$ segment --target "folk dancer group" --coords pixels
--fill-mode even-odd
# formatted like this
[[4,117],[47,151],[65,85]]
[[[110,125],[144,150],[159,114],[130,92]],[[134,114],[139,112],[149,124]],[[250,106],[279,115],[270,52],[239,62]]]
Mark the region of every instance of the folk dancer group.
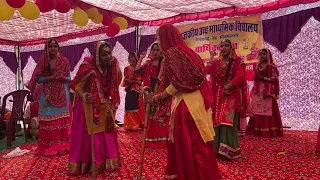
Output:
[[[151,103],[151,110],[148,116],[148,128],[146,140],[148,148],[168,148],[166,179],[221,179],[216,159],[216,154],[229,159],[235,159],[240,157],[240,149],[238,139],[238,124],[241,117],[251,116],[247,132],[260,136],[275,137],[283,135],[282,126],[277,100],[279,96],[279,71],[273,61],[270,50],[264,49],[259,51],[259,61],[255,73],[255,82],[252,93],[252,100],[249,104],[245,72],[246,65],[237,56],[230,40],[225,40],[220,43],[220,52],[218,60],[214,60],[215,53],[211,53],[211,59],[206,67],[200,56],[187,46],[177,29],[172,24],[162,24],[157,31],[158,42],[152,45],[148,61],[142,65],[142,60],[146,53],[139,55],[130,52],[128,59],[130,65],[125,68],[123,82],[118,60],[112,54],[113,47],[105,41],[100,41],[96,44],[94,54],[90,57],[85,58],[73,80],[71,80],[69,61],[62,55],[58,42],[52,38],[46,42],[45,49],[34,71],[28,87],[33,95],[38,94],[36,99],[39,103],[39,139],[36,155],[51,156],[69,153],[68,171],[70,175],[80,175],[90,171],[90,167],[94,166],[96,172],[107,171],[111,172],[119,169],[121,165],[115,120],[115,113],[120,103],[119,87],[121,82],[127,93],[126,98],[124,126],[125,130],[140,130],[143,124],[144,112],[144,103]],[[77,93],[72,104],[69,95],[69,87]],[[141,93],[142,89],[148,91],[142,99]],[[207,75],[211,75],[211,80],[207,81]],[[95,155],[93,160],[91,156],[92,150]]]

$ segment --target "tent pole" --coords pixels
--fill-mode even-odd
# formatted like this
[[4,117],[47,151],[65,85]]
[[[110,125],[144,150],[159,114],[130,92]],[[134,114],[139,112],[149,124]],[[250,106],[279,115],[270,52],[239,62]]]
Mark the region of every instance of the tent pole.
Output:
[[16,89],[19,90],[24,89],[23,87],[22,72],[21,61],[20,50],[20,46],[18,45],[14,47],[15,52],[17,60],[18,66],[16,76]]
[[141,28],[139,25],[135,27],[136,29],[136,53],[139,53],[139,49],[141,34]]

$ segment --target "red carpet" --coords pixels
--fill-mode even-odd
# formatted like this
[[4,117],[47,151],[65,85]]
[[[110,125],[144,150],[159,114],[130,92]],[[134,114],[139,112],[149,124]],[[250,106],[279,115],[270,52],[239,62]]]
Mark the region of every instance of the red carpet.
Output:
[[[219,160],[218,163],[224,179],[312,179],[320,179],[320,156],[315,156],[315,148],[317,132],[295,131],[285,131],[285,136],[281,138],[276,138],[270,139],[251,136],[241,136],[240,139],[242,154],[242,158],[234,161]],[[0,164],[0,179],[3,180],[7,179],[22,180],[26,179],[31,180],[40,179],[45,180],[90,179],[90,175],[86,175],[82,177],[70,177],[66,174],[67,168],[68,156],[52,157],[53,158],[41,157],[36,157],[31,154],[11,159],[2,159],[3,153],[1,153]],[[138,171],[139,158],[140,152],[141,132],[127,132],[125,133],[119,132],[119,142],[123,165],[120,171],[115,173],[99,175],[97,179],[131,179],[137,175]],[[166,163],[166,150],[151,150],[147,149],[145,155],[145,160],[144,173],[145,179],[151,180],[164,179],[164,170]],[[30,149],[34,152],[36,144],[27,144],[19,147],[22,149]]]

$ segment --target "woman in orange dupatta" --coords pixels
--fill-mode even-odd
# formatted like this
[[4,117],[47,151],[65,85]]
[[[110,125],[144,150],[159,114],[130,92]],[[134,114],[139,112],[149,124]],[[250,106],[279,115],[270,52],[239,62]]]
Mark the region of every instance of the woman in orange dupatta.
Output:
[[226,39],[220,43],[220,59],[213,61],[213,54],[211,54],[210,61],[208,64],[207,69],[208,74],[210,74],[212,81],[211,80],[213,99],[212,107],[213,111],[213,125],[216,136],[214,142],[214,146],[217,153],[229,159],[235,159],[240,157],[240,149],[238,139],[238,125],[240,118],[243,118],[247,116],[249,112],[248,94],[247,83],[245,73],[246,65],[237,56],[230,40]]
[[[176,99],[172,109],[170,125],[170,141],[168,147],[166,178],[183,180],[187,179],[198,180],[214,180],[221,179],[221,177],[217,164],[213,146],[214,132],[212,125],[212,112],[211,110],[212,96],[209,85],[206,79],[206,73],[203,61],[194,51],[187,47],[178,30],[172,24],[165,24],[160,26],[158,33],[158,40],[161,48],[164,54],[164,61],[160,76],[161,85],[160,89],[165,89],[151,98],[154,103],[159,103],[158,109],[156,113],[156,117],[166,116],[171,106],[172,98]],[[150,101],[152,94],[147,96],[148,103]]]
[[69,61],[62,54],[58,42],[53,39],[49,39],[45,45],[45,49],[32,75],[32,77],[27,86],[36,100],[38,98],[36,92],[35,94],[37,84],[42,84],[40,90],[38,119],[39,123],[38,146],[35,152],[35,155],[51,156],[56,155],[64,155],[69,151],[70,141],[70,125],[71,121],[70,110],[70,101],[68,85],[71,79]]
[[[77,175],[87,173],[92,165],[95,165],[96,173],[100,173],[105,170],[109,172],[118,170],[121,166],[120,155],[117,139],[117,134],[115,122],[115,108],[120,104],[119,87],[121,81],[119,73],[120,73],[118,60],[112,56],[112,46],[104,41],[99,41],[95,48],[95,54],[91,57],[86,57],[79,69],[75,77],[70,84],[70,88],[74,90],[76,94],[74,102],[72,128],[71,143],[69,157],[69,164],[68,166],[70,175]],[[95,159],[91,160],[91,139],[90,137],[93,132],[94,136],[94,151]]]
[[278,105],[277,100],[279,97],[280,88],[279,83],[279,72],[276,65],[274,64],[271,52],[267,49],[262,49],[259,53],[259,62],[256,69],[254,79],[254,84],[252,92],[251,108],[252,108],[253,117],[250,118],[248,125],[248,132],[258,136],[269,137],[279,137],[283,136],[283,129],[282,122]]
[[126,94],[125,101],[124,127],[125,130],[140,130],[143,124],[144,114],[144,104],[143,99],[140,95],[140,87],[142,83],[142,79],[141,75],[135,72],[136,65],[138,60],[136,53],[130,53],[128,57],[129,65],[124,70],[124,80],[122,86],[125,87]]

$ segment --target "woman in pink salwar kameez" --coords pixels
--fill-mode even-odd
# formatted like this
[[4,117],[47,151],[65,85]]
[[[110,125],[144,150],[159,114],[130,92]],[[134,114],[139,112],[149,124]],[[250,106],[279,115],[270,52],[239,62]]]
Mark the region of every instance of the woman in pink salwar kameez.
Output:
[[259,53],[259,62],[256,69],[254,79],[254,86],[252,92],[251,108],[252,108],[253,117],[250,118],[248,125],[248,132],[258,136],[269,137],[279,137],[283,136],[283,129],[282,122],[278,105],[277,100],[279,97],[279,72],[276,65],[274,64],[272,56],[270,50],[266,49],[262,49]]
[[99,41],[96,46],[95,53],[92,57],[86,58],[82,65],[80,67],[75,78],[69,86],[77,93],[75,98],[73,112],[71,143],[69,158],[69,175],[75,175],[84,174],[90,170],[92,165],[91,153],[91,134],[94,133],[94,162],[96,173],[100,173],[105,170],[110,172],[118,170],[121,166],[120,157],[117,139],[117,134],[114,116],[114,110],[120,102],[119,89],[118,90],[121,80],[119,74],[119,64],[117,59],[112,56],[112,46],[104,41]]

